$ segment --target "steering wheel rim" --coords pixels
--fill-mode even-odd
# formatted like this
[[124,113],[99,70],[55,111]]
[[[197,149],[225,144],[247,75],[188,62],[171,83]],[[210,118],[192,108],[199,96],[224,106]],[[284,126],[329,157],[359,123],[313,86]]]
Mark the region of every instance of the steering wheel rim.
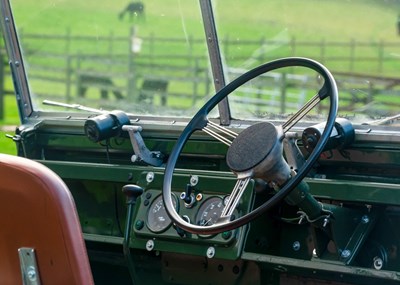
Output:
[[[163,188],[163,199],[166,210],[172,221],[179,227],[186,231],[196,234],[214,234],[234,229],[248,223],[277,204],[289,194],[300,182],[306,175],[319,157],[331,133],[334,126],[337,113],[338,103],[338,92],[335,80],[327,68],[318,62],[307,58],[297,57],[279,59],[263,64],[245,73],[234,80],[219,91],[208,101],[199,110],[187,125],[178,139],[169,157],[165,170]],[[207,123],[207,115],[218,103],[235,90],[252,79],[260,75],[270,71],[286,67],[296,67],[294,66],[306,67],[318,72],[324,79],[324,84],[320,91],[326,92],[320,95],[320,100],[330,97],[330,106],[325,128],[319,141],[303,166],[299,170],[297,174],[293,177],[272,197],[261,205],[245,215],[234,220],[207,226],[201,226],[188,223],[180,217],[173,206],[171,195],[171,189],[173,173],[176,164],[180,154],[184,146],[192,134],[197,130],[201,130]]]

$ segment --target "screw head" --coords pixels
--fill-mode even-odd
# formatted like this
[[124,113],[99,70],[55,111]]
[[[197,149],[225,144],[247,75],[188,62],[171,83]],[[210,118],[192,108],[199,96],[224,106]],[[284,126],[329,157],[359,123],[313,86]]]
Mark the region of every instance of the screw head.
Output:
[[196,186],[199,180],[198,176],[196,175],[192,175],[190,178],[190,185],[192,186]]
[[299,251],[301,247],[301,245],[299,241],[295,241],[295,243],[294,241],[292,247],[294,251]]
[[152,172],[148,172],[146,176],[146,180],[149,184],[150,183],[154,180],[155,176],[156,175]]
[[376,270],[381,270],[383,267],[383,262],[382,258],[381,258],[377,256],[375,257],[374,257],[373,261],[373,265]]
[[209,258],[213,258],[215,254],[215,248],[211,246],[211,247],[208,248],[206,254],[207,257]]
[[154,241],[152,240],[148,240],[146,244],[146,250],[148,251],[152,251],[154,248]]
[[27,269],[27,276],[29,280],[33,282],[36,281],[36,271],[34,267],[33,266],[29,266]]

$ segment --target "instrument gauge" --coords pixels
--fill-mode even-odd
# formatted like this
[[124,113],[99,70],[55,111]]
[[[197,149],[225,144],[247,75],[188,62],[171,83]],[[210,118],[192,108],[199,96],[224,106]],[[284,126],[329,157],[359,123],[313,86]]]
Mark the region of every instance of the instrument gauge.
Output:
[[[147,226],[151,231],[155,233],[159,233],[164,231],[170,226],[171,222],[171,220],[166,211],[162,197],[162,195],[159,195],[151,204],[148,211],[147,218]],[[177,201],[176,196],[172,194],[172,199],[174,208],[177,210]]]
[[196,216],[196,224],[200,225],[201,226],[208,226],[212,225],[217,222],[217,221],[220,217],[224,208],[224,203],[222,198],[218,197],[211,197],[204,201],[202,205],[199,208],[198,212]]

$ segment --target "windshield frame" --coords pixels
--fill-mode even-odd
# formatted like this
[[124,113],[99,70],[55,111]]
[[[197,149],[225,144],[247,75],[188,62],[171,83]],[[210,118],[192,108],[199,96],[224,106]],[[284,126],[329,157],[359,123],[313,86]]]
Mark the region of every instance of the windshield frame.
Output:
[[[226,84],[225,74],[222,62],[220,49],[216,26],[212,4],[211,0],[199,0],[202,13],[203,20],[206,37],[213,78],[216,93],[217,92],[227,85]],[[219,102],[218,107],[220,118],[220,125],[229,125],[230,123],[231,117],[228,99],[227,97]]]
[[5,44],[9,59],[9,64],[12,75],[14,90],[16,96],[17,104],[22,124],[25,123],[27,119],[33,114],[33,108],[26,73],[24,62],[20,46],[11,6],[11,3],[7,0],[1,0],[1,12],[2,18],[1,25]]

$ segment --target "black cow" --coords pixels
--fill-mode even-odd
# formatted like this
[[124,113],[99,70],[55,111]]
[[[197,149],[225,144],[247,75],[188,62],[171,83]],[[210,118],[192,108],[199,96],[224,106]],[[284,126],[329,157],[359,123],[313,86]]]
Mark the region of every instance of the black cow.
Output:
[[144,17],[144,3],[139,1],[140,2],[130,2],[119,14],[119,19],[122,20],[127,12],[129,15],[130,20],[132,20],[134,15],[135,16],[140,17]]
[[78,78],[78,96],[83,97],[84,97],[88,88],[91,87],[97,88],[100,90],[101,98],[103,99],[107,99],[109,91],[112,91],[116,99],[122,99],[123,97],[122,93],[118,90],[114,88],[115,86],[112,80],[107,76],[100,75],[84,74],[80,74]]

